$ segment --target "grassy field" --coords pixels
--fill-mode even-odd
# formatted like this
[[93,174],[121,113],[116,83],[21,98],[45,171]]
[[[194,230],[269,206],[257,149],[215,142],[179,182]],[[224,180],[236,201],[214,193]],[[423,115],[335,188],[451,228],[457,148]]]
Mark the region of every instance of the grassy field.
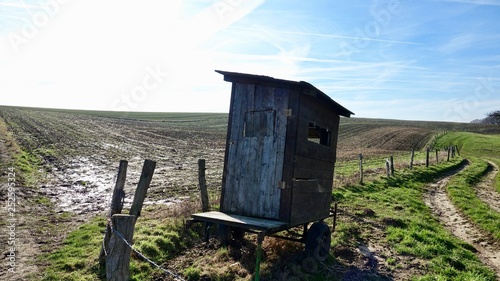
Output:
[[[332,256],[313,273],[304,271],[301,264],[304,259],[302,244],[265,238],[262,268],[262,280],[353,280],[354,276],[368,280],[495,280],[495,273],[478,259],[472,246],[452,235],[433,214],[423,199],[428,186],[463,166],[466,157],[470,164],[463,170],[450,178],[446,188],[451,199],[469,219],[491,235],[492,239],[500,239],[499,216],[486,204],[477,198],[472,187],[483,179],[488,170],[487,161],[500,164],[500,127],[490,125],[352,118],[341,120],[333,197],[339,206],[338,224],[332,236]],[[201,226],[196,226],[187,231],[183,221],[198,210],[196,162],[198,158],[208,158],[207,177],[215,209],[218,196],[228,114],[192,113],[134,113],[58,110],[0,107],[0,130],[21,150],[13,153],[19,167],[26,167],[24,183],[36,193],[36,199],[48,208],[57,208],[51,197],[39,188],[44,182],[36,171],[72,170],[72,160],[87,157],[92,161],[112,165],[119,158],[142,159],[155,156],[160,166],[148,196],[161,199],[167,196],[187,196],[187,200],[173,207],[158,205],[147,206],[137,224],[134,239],[135,247],[159,264],[191,280],[252,280],[255,263],[255,235],[246,235],[242,242],[234,242],[225,249],[213,241],[203,244]],[[84,221],[70,227],[65,240],[48,247],[33,262],[42,270],[27,275],[29,280],[105,280],[96,260],[106,223],[102,212],[89,214]],[[166,275],[134,255],[131,265],[132,280],[161,280]],[[64,212],[64,219],[51,220],[48,213],[43,222],[31,217],[35,226],[54,221],[40,235],[64,230],[66,222],[80,217]],[[425,148],[441,149],[439,165],[432,160],[430,168],[424,168]],[[448,162],[444,161],[446,154],[442,147],[457,144],[461,155]],[[385,158],[395,156],[396,168],[395,177],[385,177]],[[364,154],[365,184],[359,184],[358,156]],[[413,147],[416,151],[414,170],[409,170],[410,151]],[[500,192],[500,181],[497,175],[493,183]],[[99,174],[116,172],[112,170],[99,170]]]

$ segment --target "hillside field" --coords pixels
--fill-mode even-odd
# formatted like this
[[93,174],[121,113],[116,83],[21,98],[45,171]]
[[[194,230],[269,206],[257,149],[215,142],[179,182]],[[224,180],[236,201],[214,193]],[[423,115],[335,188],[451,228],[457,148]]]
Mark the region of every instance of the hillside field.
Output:
[[[172,270],[187,280],[252,280],[255,264],[255,235],[249,234],[223,248],[215,238],[205,244],[201,225],[185,230],[185,221],[192,213],[200,211],[198,184],[198,159],[206,159],[206,173],[212,208],[218,208],[228,114],[200,113],[133,113],[43,109],[0,106],[0,137],[1,201],[6,202],[14,196],[16,200],[15,213],[5,207],[0,211],[3,218],[15,217],[16,272],[9,271],[10,266],[5,261],[0,267],[0,280],[105,280],[97,262],[119,160],[128,160],[125,209],[129,209],[145,158],[157,161],[155,173],[146,199],[144,211],[137,223],[134,238],[136,248],[165,268]],[[500,162],[500,126],[475,124],[356,118],[342,118],[339,130],[333,199],[338,205],[338,221],[332,236],[331,255],[327,261],[316,266],[312,272],[304,269],[303,244],[270,238],[265,238],[261,280],[498,280],[500,272],[500,245],[500,180],[497,173]],[[174,280],[163,272],[133,255],[131,266],[132,280]],[[396,175],[389,177],[385,176],[385,161],[390,155],[395,158]],[[359,183],[359,153],[364,156],[365,182]],[[458,147],[460,154],[447,161],[447,149],[451,145]],[[425,168],[425,151],[428,147],[432,152],[430,167]],[[414,169],[409,169],[410,152],[415,149]],[[468,229],[472,236],[452,231],[462,226]],[[8,241],[9,231],[1,231],[0,241]],[[10,250],[5,242],[2,251],[7,259]],[[16,181],[15,189],[7,193],[10,181]],[[2,228],[7,228],[10,222],[6,218],[0,222]],[[456,221],[446,221],[442,213],[455,217]]]

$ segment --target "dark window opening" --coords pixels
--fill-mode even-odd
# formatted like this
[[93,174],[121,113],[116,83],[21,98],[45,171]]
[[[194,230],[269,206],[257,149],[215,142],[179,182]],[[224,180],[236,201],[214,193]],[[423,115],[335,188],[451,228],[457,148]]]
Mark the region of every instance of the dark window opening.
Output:
[[331,131],[327,129],[321,127],[313,123],[309,123],[308,138],[309,141],[322,145],[324,145],[330,147],[331,145]]

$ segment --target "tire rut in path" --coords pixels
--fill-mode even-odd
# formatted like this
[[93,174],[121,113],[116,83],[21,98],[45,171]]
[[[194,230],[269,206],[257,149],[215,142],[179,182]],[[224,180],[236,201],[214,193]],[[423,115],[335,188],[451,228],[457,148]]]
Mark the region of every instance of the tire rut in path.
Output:
[[490,208],[500,213],[500,193],[495,190],[494,183],[495,178],[498,172],[498,167],[495,163],[488,161],[489,169],[487,174],[480,183],[475,186],[476,194],[477,197],[484,202],[489,205]]
[[[460,239],[472,245],[476,251],[476,255],[481,261],[492,269],[496,274],[500,281],[500,246],[497,242],[493,242],[489,236],[479,229],[460,212],[452,203],[448,196],[445,188],[448,182],[453,175],[449,175],[444,178],[429,186],[424,196],[424,200],[447,230]],[[457,173],[466,167],[465,166],[463,166],[453,173]]]

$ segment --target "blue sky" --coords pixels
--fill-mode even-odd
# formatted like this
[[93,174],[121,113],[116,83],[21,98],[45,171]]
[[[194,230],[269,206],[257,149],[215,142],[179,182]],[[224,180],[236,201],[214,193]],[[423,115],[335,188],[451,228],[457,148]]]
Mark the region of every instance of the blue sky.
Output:
[[308,81],[354,113],[356,117],[468,122],[500,108],[500,0],[362,0],[350,1],[246,0],[152,1],[13,0],[0,2],[0,105],[11,105],[82,109],[179,112],[228,112],[230,87],[214,69],[266,75],[283,79]]

